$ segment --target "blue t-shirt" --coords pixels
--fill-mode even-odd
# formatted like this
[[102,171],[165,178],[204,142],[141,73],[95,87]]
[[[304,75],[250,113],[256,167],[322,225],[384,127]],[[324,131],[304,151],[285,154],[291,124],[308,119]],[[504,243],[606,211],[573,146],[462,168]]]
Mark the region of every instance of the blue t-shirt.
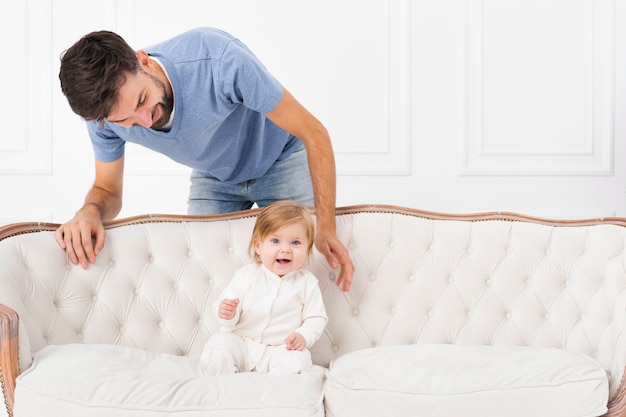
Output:
[[283,92],[281,85],[243,43],[225,32],[211,28],[199,28],[182,34],[169,40],[145,49],[148,54],[158,59],[165,69],[172,85],[175,107],[174,117],[170,131],[164,132],[138,126],[126,128],[113,123],[86,122],[97,160],[105,162],[115,161],[123,155],[125,142],[133,142],[159,152],[180,163],[199,171],[204,175],[234,184],[262,177],[275,161],[282,159],[304,146],[301,141],[280,128],[264,116],[275,108],[281,99]]

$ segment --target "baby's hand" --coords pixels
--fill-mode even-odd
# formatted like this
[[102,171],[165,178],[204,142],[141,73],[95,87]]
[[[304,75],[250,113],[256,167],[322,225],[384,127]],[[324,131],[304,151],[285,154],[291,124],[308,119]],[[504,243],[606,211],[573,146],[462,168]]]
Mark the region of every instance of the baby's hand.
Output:
[[224,299],[220,304],[218,311],[218,317],[222,319],[230,320],[234,317],[239,303],[239,299]]
[[295,350],[302,351],[306,346],[306,341],[304,337],[300,334],[295,332],[289,335],[285,340],[287,350]]

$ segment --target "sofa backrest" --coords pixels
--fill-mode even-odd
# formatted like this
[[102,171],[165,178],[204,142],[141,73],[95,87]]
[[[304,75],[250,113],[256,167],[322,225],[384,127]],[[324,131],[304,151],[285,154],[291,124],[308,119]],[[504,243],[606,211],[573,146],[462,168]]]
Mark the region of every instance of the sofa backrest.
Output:
[[[511,214],[446,215],[388,206],[355,206],[337,210],[338,234],[349,250],[356,268],[351,291],[344,293],[334,284],[339,272],[331,269],[317,251],[307,266],[318,277],[330,319],[324,335],[312,349],[314,362],[326,366],[335,358],[355,350],[383,345],[420,343],[541,346],[567,349],[590,355],[602,363],[610,374],[612,390],[618,386],[626,363],[626,230],[623,219],[563,222],[534,219]],[[257,210],[218,216],[141,216],[108,223],[105,249],[87,269],[72,265],[54,240],[55,224],[18,224],[0,228],[0,302],[17,311],[21,320],[20,342],[21,366],[28,366],[29,354],[49,344],[82,343],[116,344],[181,355],[198,354],[208,337],[219,328],[212,312],[212,305],[237,268],[251,261],[247,249]]]

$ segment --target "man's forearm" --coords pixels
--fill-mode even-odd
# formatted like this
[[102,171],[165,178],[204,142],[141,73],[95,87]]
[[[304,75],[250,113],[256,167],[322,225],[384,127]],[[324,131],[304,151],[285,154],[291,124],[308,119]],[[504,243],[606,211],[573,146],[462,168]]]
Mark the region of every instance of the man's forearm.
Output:
[[312,142],[316,144],[313,149],[307,149],[309,166],[314,194],[318,229],[335,231],[336,227],[335,217],[336,195],[336,173],[334,155],[328,134],[325,131],[321,133],[324,139]]

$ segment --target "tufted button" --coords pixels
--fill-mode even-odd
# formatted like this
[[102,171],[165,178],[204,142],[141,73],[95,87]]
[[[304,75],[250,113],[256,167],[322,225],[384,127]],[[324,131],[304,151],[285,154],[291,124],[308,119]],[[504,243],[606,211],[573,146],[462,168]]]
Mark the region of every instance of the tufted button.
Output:
[[359,309],[356,308],[352,310],[353,317],[354,316],[358,316],[360,312]]
[[82,333],[78,333],[77,336],[78,340],[82,340],[81,341],[84,339],[84,335]]
[[91,300],[92,298],[92,302],[97,302],[98,300],[98,299],[97,295],[93,294],[95,295],[92,295]]
[[513,252],[513,248],[512,246],[508,246],[506,251],[508,252],[506,253],[510,253]]
[[349,246],[350,251],[351,250],[355,250],[356,248],[356,244],[355,246],[354,242],[351,242]]
[[199,318],[197,321],[198,325],[203,325],[204,323],[204,322],[203,318]]
[[336,278],[334,274],[332,273],[330,273],[328,278],[330,279],[328,280],[335,281]]
[[430,246],[429,244],[428,251],[432,251],[431,252],[434,250],[434,246],[432,243]]
[[491,279],[487,279],[486,282],[485,282],[487,286],[491,286],[492,285],[492,281]]
[[154,261],[154,257],[153,256],[149,256],[148,258],[148,262],[151,263],[155,262]]
[[160,322],[159,323],[159,328],[163,328],[165,327],[165,323],[162,321]]
[[546,313],[544,317],[545,320],[550,320],[551,316],[550,313]]
[[416,276],[414,275],[410,275],[409,277],[409,281],[412,282],[414,282],[416,280]]
[[69,263],[67,264],[66,265],[66,270],[69,271],[72,269],[72,265],[73,264]]
[[469,318],[473,316],[473,312],[470,310],[468,310],[466,316],[467,314],[468,319]]
[[135,288],[134,293],[137,297],[138,296],[140,295],[140,290],[139,288]]
[[[189,250],[187,254],[188,257],[193,257],[193,251],[191,250]],[[230,249],[233,249],[231,248],[228,249],[230,250],[228,251],[232,252]]]
[[552,250],[549,248],[547,249],[546,249],[545,253],[546,255],[550,255],[552,254]]
[[396,307],[392,307],[390,311],[392,315],[393,313],[394,315],[397,313],[397,309]]
[[371,274],[369,278],[371,280],[369,281],[374,281],[376,280],[376,276],[375,274]]
[[339,351],[339,347],[337,345],[333,345],[332,348],[333,352],[337,352]]
[[393,247],[394,249],[396,245],[395,242],[391,241],[393,242],[390,242],[389,247],[393,249]]
[[527,285],[531,285],[532,283],[532,278],[528,277],[526,280]]
[[427,313],[429,317],[433,317],[434,316],[434,312],[433,310],[429,310],[428,313]]
[[511,312],[507,312],[505,317],[507,318],[505,319],[511,319],[512,317],[512,316]]
[[234,251],[234,247],[230,246],[228,248],[228,252],[232,254],[233,252],[234,254],[235,249]]
[[467,253],[471,253],[473,252],[473,248],[472,246],[468,246],[467,250],[466,251]]
[[454,283],[454,278],[453,276],[449,276],[448,281],[450,283]]
[[112,259],[108,261],[108,265],[111,267],[112,267],[116,264],[115,263]]
[[565,279],[564,281],[564,285],[567,286],[571,285],[570,284],[570,280],[569,279]]
[[172,287],[174,291],[178,291],[179,289],[179,285],[176,283],[174,283]]
[[123,326],[121,326],[119,330],[120,333],[123,334],[126,332],[126,328]]

